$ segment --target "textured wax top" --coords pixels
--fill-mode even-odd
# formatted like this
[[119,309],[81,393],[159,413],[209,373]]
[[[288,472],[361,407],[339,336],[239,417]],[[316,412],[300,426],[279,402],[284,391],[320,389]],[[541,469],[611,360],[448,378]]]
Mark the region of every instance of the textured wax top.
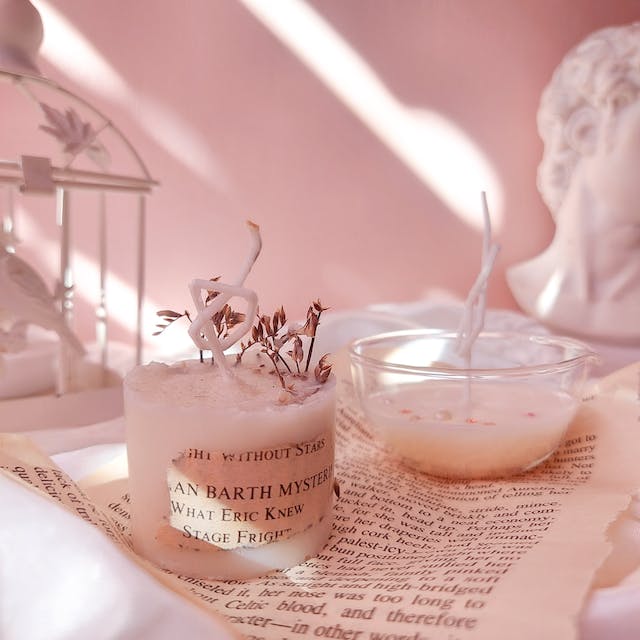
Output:
[[293,392],[284,391],[269,359],[251,354],[240,362],[231,364],[231,374],[228,378],[221,369],[207,361],[202,363],[198,360],[185,360],[171,365],[155,362],[132,369],[125,378],[124,385],[129,396],[136,395],[140,401],[184,407],[239,408],[246,410],[263,410],[269,407],[281,409],[285,406],[313,403],[319,386],[312,372],[303,377],[289,376],[285,378],[287,384],[293,384]]

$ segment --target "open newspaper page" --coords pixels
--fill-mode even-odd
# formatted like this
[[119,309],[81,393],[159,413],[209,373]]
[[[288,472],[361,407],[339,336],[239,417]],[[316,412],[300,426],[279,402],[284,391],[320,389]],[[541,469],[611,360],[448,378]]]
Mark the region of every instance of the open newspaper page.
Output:
[[[251,639],[335,638],[345,640],[426,640],[576,638],[578,618],[594,574],[611,550],[606,534],[609,525],[628,506],[631,494],[640,486],[640,441],[637,437],[640,412],[637,389],[639,367],[635,366],[604,385],[605,391],[585,401],[563,445],[552,458],[535,471],[503,480],[462,482],[434,478],[408,470],[389,456],[362,419],[348,384],[343,383],[337,419],[337,477],[340,482],[340,499],[335,503],[333,534],[321,555],[287,571],[251,581],[209,581],[165,573],[139,560],[174,590],[227,617],[240,632]],[[22,441],[3,443],[0,464],[11,475],[38,488],[105,531],[125,552],[130,554],[126,487],[121,483],[91,488],[92,499],[50,462],[25,451]]]

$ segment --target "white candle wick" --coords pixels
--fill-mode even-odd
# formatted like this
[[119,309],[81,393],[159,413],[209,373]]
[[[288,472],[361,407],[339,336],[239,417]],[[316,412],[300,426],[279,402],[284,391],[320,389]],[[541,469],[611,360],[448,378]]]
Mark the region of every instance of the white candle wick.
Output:
[[486,194],[486,192],[482,191],[481,196],[483,212],[483,247],[482,258],[483,262],[487,258],[491,245],[492,231],[492,227]]
[[[458,330],[456,345],[457,353],[465,359],[466,366],[470,369],[472,347],[484,326],[486,309],[486,298],[487,284],[495,263],[500,246],[492,243],[491,220],[485,191],[481,195],[483,210],[484,225],[482,258],[480,271],[467,296]],[[469,403],[470,389],[470,382],[468,378],[465,388],[465,402]]]
[[[190,293],[197,310],[197,314],[189,328],[188,332],[196,347],[201,350],[210,350],[214,357],[214,363],[220,366],[222,371],[231,376],[231,369],[224,355],[224,351],[240,339],[252,326],[257,309],[258,302],[257,295],[253,290],[243,287],[244,282],[260,253],[262,246],[259,226],[251,221],[246,222],[252,237],[251,249],[246,261],[234,284],[230,284],[204,279],[195,279],[189,284]],[[247,302],[247,308],[244,320],[236,325],[225,337],[219,338],[216,334],[212,319],[232,297],[244,298]],[[202,295],[203,290],[207,295],[211,291],[216,291],[220,294],[215,297],[207,304]]]
[[244,266],[235,282],[235,286],[241,286],[246,279],[257,259],[262,249],[262,242],[259,225],[247,219],[246,223],[251,235],[252,244],[251,249]]

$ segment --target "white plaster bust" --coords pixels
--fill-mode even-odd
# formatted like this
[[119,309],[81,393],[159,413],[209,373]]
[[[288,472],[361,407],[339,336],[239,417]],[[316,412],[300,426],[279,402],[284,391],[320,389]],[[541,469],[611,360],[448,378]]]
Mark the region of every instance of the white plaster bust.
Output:
[[604,29],[592,34],[565,56],[542,95],[538,116],[538,128],[545,145],[544,155],[538,171],[538,187],[555,220],[555,236],[545,251],[531,260],[512,267],[507,274],[509,285],[519,305],[532,316],[559,330],[597,339],[633,343],[640,343],[640,22],[631,25]]

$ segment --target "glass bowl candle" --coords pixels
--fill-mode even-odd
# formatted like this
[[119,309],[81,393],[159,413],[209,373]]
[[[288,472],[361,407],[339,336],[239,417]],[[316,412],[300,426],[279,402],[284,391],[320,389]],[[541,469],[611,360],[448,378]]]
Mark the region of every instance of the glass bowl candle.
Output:
[[533,468],[551,455],[561,442],[579,406],[584,383],[596,356],[587,346],[577,341],[562,337],[494,332],[480,333],[474,343],[470,360],[458,355],[459,337],[457,333],[422,330],[388,333],[357,340],[349,348],[353,379],[364,414],[379,436],[402,461],[414,469],[434,475],[455,478],[473,479],[505,476]]

